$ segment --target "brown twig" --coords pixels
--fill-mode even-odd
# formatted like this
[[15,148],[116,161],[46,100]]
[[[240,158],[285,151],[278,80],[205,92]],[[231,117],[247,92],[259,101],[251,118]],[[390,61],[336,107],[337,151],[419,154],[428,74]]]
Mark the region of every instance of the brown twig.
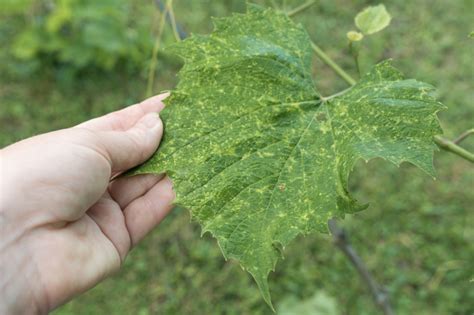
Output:
[[337,222],[332,218],[328,223],[335,244],[351,262],[354,266],[363,280],[369,288],[375,303],[381,309],[385,315],[393,315],[394,313],[389,300],[389,297],[385,289],[377,283],[360,257],[350,243],[346,232],[338,226]]

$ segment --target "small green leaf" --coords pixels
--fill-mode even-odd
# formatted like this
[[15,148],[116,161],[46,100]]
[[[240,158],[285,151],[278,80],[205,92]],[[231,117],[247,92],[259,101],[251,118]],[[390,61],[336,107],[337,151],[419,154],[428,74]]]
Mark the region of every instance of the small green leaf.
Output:
[[357,15],[355,18],[355,24],[364,34],[369,35],[380,31],[387,27],[390,23],[391,19],[390,15],[383,4],[375,6],[369,6],[359,13]]
[[176,203],[189,208],[193,216],[202,226],[203,233],[209,232],[216,238],[225,257],[236,259],[255,279],[266,302],[271,305],[270,294],[267,279],[269,272],[273,270],[285,247],[298,235],[317,231],[327,233],[327,220],[367,208],[358,202],[348,192],[348,176],[357,160],[380,157],[397,164],[408,160],[433,176],[432,154],[435,147],[432,136],[441,133],[436,113],[443,106],[433,98],[430,85],[414,80],[407,80],[387,61],[379,64],[344,95],[326,100],[316,91],[311,74],[312,51],[309,37],[303,28],[284,15],[271,10],[250,6],[247,14],[235,14],[229,18],[214,20],[215,29],[210,36],[193,36],[177,45],[174,50],[185,59],[185,64],[179,74],[180,82],[166,102],[166,107],[161,113],[166,129],[160,148],[150,160],[133,172],[137,174],[166,172],[172,178],[177,196]]

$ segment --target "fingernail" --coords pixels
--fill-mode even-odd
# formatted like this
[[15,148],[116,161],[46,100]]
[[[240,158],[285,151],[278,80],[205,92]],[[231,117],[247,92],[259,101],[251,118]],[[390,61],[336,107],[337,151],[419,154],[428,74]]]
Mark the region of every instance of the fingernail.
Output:
[[161,123],[158,113],[149,113],[143,117],[141,123],[143,123],[146,127],[151,128],[155,127],[156,126]]
[[163,100],[169,97],[171,93],[172,92],[167,91],[163,91],[160,95],[159,93],[159,97],[162,99],[160,100]]

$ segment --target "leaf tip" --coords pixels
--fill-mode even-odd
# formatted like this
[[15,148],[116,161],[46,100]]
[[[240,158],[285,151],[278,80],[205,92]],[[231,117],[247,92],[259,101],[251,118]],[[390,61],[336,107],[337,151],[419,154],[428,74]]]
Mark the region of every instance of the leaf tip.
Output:
[[252,269],[254,270],[247,270],[252,276],[254,279],[264,300],[274,313],[276,313],[276,311],[271,300],[270,289],[269,291],[268,280],[268,272],[264,272],[262,273],[259,269],[255,268]]

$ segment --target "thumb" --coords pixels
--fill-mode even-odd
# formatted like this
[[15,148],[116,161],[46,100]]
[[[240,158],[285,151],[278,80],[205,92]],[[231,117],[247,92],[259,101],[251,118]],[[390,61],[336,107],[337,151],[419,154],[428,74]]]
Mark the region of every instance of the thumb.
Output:
[[136,124],[127,130],[123,131],[100,131],[96,132],[97,140],[95,144],[96,150],[100,153],[110,162],[112,174],[127,170],[137,165],[142,163],[150,157],[157,149],[163,133],[163,125],[158,113],[149,113],[141,118]]

